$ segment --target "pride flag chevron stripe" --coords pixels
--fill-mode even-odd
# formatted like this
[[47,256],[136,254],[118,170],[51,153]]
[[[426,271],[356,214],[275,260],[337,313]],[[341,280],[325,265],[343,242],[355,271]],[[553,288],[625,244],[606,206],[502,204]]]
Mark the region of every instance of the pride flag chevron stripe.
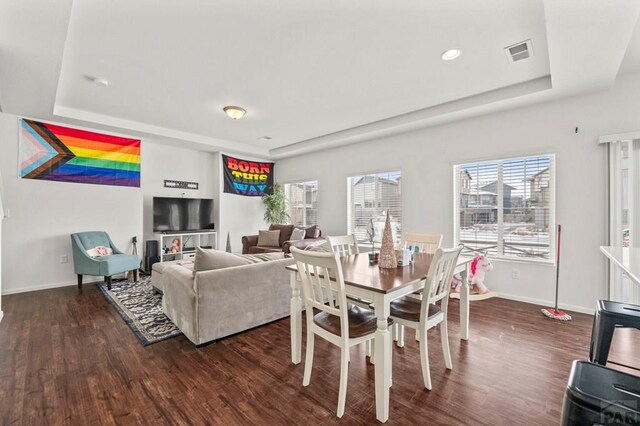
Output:
[[63,136],[68,136],[95,142],[104,142],[119,145],[140,147],[141,141],[137,139],[133,139],[110,135],[109,135],[82,130],[65,127],[48,123],[39,123],[44,125],[53,133],[58,137]]
[[135,163],[139,164],[140,160],[139,155],[129,154],[121,152],[102,151],[98,150],[74,147],[70,147],[73,154],[77,157],[93,159],[111,160],[116,161],[130,163]]
[[74,137],[57,135],[58,139],[64,143],[68,147],[72,150],[75,148],[81,148],[107,152],[118,152],[136,155],[140,155],[140,146],[129,146],[96,141],[89,141],[85,139],[81,139]]
[[120,170],[136,171],[140,171],[140,163],[129,163],[117,161],[89,158],[76,157],[67,162],[67,164],[77,166],[82,166],[102,168],[116,168]]

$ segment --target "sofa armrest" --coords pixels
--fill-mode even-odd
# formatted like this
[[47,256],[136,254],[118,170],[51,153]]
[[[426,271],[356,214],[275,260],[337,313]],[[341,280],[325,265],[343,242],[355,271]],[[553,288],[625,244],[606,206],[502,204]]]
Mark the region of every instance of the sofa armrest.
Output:
[[323,238],[306,238],[308,239],[296,240],[291,240],[283,242],[283,253],[290,253],[290,248],[295,247],[302,250],[306,250],[307,247],[312,244],[317,243],[324,240]]
[[110,244],[110,248],[112,248],[113,254],[126,254],[117,248],[113,242],[108,234],[107,233],[107,237]]
[[253,246],[256,246],[258,242],[258,235],[251,235],[249,236],[243,236],[241,240],[243,248],[242,249],[242,254],[248,254],[249,252],[249,248]]
[[162,307],[163,311],[167,316],[193,343],[198,344],[197,299],[197,295],[194,289],[194,278],[191,270],[179,265],[166,266],[162,273],[163,294],[162,303]]

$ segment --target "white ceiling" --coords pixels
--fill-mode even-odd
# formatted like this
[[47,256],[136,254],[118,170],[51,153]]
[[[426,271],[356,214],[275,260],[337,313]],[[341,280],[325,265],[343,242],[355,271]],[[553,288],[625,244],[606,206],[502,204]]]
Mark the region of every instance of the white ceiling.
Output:
[[[4,0],[0,5],[0,104],[5,112],[154,138],[182,146],[243,153],[276,158],[327,148],[539,101],[609,87],[618,73],[640,70],[640,34],[635,28],[640,10],[640,2],[623,0],[441,0],[367,1],[287,0],[203,1],[136,0]],[[527,39],[533,41],[533,58],[510,64],[502,48]],[[223,105],[242,105],[248,112],[244,119],[232,122],[222,111]],[[439,54],[452,47],[462,48],[463,54],[458,60],[443,62]],[[86,76],[108,79],[111,84],[107,88],[94,85]],[[271,142],[256,139],[262,136],[272,136]]]

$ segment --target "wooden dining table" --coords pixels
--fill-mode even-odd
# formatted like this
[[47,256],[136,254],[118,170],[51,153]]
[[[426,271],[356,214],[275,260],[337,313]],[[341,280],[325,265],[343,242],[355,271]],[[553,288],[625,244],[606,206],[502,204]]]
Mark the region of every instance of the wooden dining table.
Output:
[[[389,390],[391,386],[391,362],[392,336],[387,324],[387,320],[390,314],[390,303],[394,300],[420,290],[423,286],[433,255],[424,253],[415,253],[413,262],[407,266],[390,269],[381,268],[376,264],[369,264],[368,253],[342,257],[341,262],[347,295],[372,301],[377,319],[377,330],[375,336],[375,383],[376,417],[380,422],[386,422],[389,417]],[[291,338],[291,359],[294,364],[301,363],[302,339],[302,312],[301,283],[296,264],[285,267],[290,271],[291,301],[291,318],[290,322]],[[468,340],[469,336],[469,288],[467,282],[467,267],[474,257],[460,256],[456,266],[456,273],[461,273],[463,279],[460,297],[460,327],[461,339]]]

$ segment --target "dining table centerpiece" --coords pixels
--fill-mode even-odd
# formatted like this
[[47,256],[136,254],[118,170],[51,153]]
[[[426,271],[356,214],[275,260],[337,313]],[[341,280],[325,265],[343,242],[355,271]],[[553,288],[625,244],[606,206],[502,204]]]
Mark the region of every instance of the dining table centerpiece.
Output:
[[380,255],[379,264],[380,268],[385,268],[389,269],[397,267],[397,259],[395,254],[395,250],[392,232],[391,229],[391,224],[389,212],[387,211],[381,246],[380,251]]

